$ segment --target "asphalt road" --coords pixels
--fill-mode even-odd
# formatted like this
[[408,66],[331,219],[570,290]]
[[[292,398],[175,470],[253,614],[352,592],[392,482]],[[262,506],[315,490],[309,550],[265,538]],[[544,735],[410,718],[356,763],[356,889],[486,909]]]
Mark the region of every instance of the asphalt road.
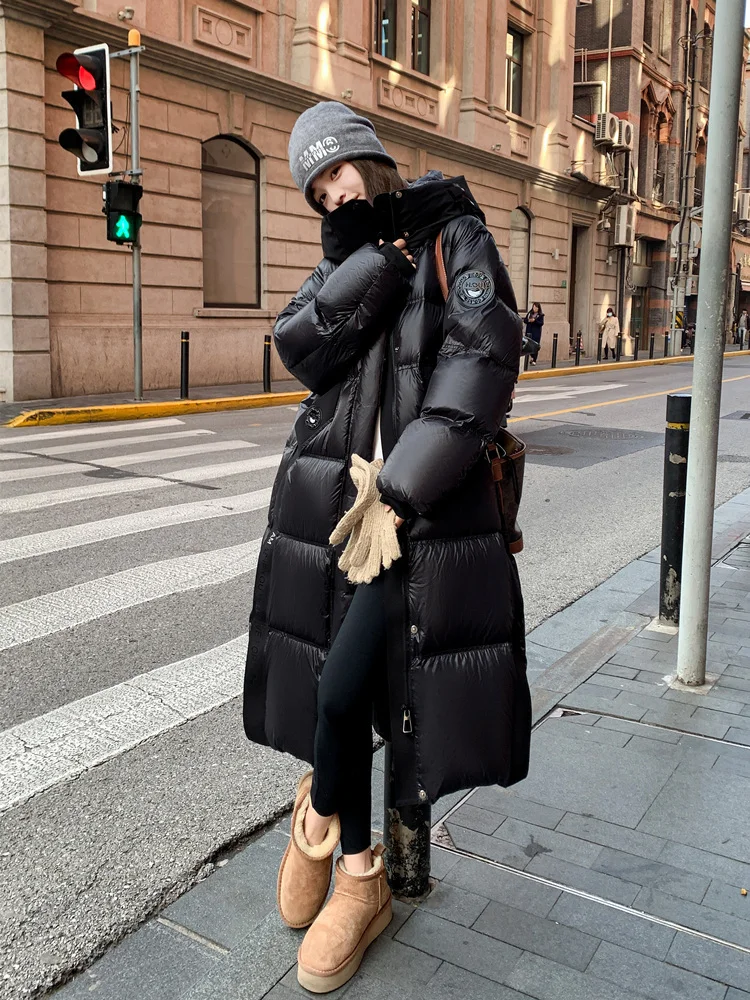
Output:
[[[286,407],[115,425],[82,425],[19,431],[0,429],[0,561],[3,565],[0,643],[0,998],[26,996],[55,981],[60,971],[80,965],[200,877],[225,851],[286,808],[301,768],[297,761],[247,744],[241,733],[238,695],[257,546],[265,524],[268,493],[293,414]],[[529,630],[659,543],[665,394],[690,387],[691,366],[679,365],[521,382],[511,426],[530,446],[521,522],[527,547],[520,559]],[[750,392],[750,357],[727,360],[724,375],[717,504],[750,486]]]

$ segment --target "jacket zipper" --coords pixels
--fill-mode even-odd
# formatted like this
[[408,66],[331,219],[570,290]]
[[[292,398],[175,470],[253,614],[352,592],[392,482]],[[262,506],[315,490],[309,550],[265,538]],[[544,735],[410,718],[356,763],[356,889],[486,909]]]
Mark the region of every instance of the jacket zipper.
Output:
[[[408,624],[410,616],[408,606],[408,596],[405,600],[404,621],[409,629],[409,638],[404,645],[404,703],[402,707],[403,716],[402,731],[404,735],[412,735],[414,730],[411,709],[410,670],[411,660],[411,653],[417,640],[417,633],[415,625]],[[409,565],[408,539],[405,539],[406,554],[405,565]]]

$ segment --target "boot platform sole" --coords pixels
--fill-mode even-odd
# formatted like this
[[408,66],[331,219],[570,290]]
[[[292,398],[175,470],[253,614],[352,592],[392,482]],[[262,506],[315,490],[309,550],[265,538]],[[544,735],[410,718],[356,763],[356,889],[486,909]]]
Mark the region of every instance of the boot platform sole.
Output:
[[299,984],[309,992],[320,994],[331,992],[339,988],[349,981],[357,972],[367,949],[388,926],[392,919],[392,903],[390,897],[387,904],[373,919],[363,935],[355,951],[351,957],[341,968],[331,975],[319,975],[306,971],[299,963],[297,976]]

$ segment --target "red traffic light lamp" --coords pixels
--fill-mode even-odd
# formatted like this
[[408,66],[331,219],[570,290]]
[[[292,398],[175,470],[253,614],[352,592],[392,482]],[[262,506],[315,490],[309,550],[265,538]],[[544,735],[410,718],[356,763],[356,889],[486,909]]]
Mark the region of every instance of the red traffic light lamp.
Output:
[[59,144],[78,158],[78,174],[111,173],[113,159],[109,59],[109,49],[107,44],[100,44],[61,54],[57,60],[56,67],[59,73],[74,84],[74,89],[63,92],[61,96],[69,103],[76,115],[76,128],[67,128],[60,133]]

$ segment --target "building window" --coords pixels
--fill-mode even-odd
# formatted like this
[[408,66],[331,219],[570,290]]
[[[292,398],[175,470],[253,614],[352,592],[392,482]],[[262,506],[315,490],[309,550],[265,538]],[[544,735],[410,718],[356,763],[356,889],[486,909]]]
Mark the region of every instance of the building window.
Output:
[[392,60],[396,59],[397,0],[376,0],[375,49],[379,55]]
[[506,109],[514,114],[521,116],[523,107],[523,90],[522,86],[523,72],[524,38],[523,33],[509,27],[506,38]]
[[643,38],[644,44],[649,47],[653,47],[653,28],[654,6],[653,0],[645,0],[644,13],[644,21]]
[[525,209],[517,208],[511,212],[510,227],[509,260],[509,273],[516,298],[519,312],[524,313],[528,310],[530,255],[530,236],[531,220]]
[[640,110],[640,121],[638,155],[638,169],[637,188],[638,196],[643,199],[651,198],[652,190],[652,178],[648,177],[649,166],[650,120],[651,112],[647,103],[642,100]]
[[260,262],[259,159],[244,145],[233,138],[220,136],[207,141],[202,145],[202,194],[204,306],[209,307],[247,308],[260,306]]
[[430,0],[412,0],[411,22],[412,40],[412,68],[417,71],[429,75],[430,63]]

